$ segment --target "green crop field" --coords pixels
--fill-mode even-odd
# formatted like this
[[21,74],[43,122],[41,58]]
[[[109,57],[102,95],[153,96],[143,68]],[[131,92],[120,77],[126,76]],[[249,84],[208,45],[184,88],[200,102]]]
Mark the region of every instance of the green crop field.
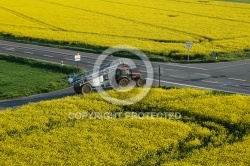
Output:
[[48,92],[56,90],[67,87],[66,82],[60,81],[63,79],[74,70],[74,68],[68,67],[62,67],[58,65],[42,62],[38,62],[38,61],[15,57],[12,56],[0,55],[0,95],[0,99],[4,99],[18,97],[25,96],[33,94]]
[[[96,93],[83,96],[68,97],[60,99],[30,104],[17,109],[14,111],[10,109],[0,112],[0,157],[1,165],[112,165],[189,165],[250,165],[250,109],[249,105],[250,101],[250,96],[220,94],[209,91],[190,89],[176,89],[166,90],[157,88],[153,88],[145,98],[136,104],[128,106],[118,106],[108,103]],[[140,87],[131,92],[123,93],[112,90],[107,92],[111,96],[115,96],[121,99],[125,99],[135,95],[141,91]],[[146,114],[142,117],[141,115],[148,112],[161,113],[160,116]],[[120,116],[112,116],[118,112],[123,114]],[[105,118],[101,118],[100,113],[105,113]],[[92,116],[85,116],[88,114]]]

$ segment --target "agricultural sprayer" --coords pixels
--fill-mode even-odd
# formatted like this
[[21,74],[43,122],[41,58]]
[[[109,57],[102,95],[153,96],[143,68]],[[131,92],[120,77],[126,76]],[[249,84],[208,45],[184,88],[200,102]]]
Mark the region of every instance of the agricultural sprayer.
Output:
[[[114,61],[116,62],[106,64],[99,67],[98,70],[89,70],[79,74],[75,74],[71,75],[68,79],[68,83],[72,86],[74,87],[74,91],[78,94],[85,94],[89,93],[94,89],[100,87],[111,87],[112,81],[115,81],[118,85],[119,87],[124,88],[122,87],[127,87],[131,81],[134,81],[138,87],[144,86],[146,83],[146,79],[144,79],[140,73],[137,73],[133,72],[129,65],[122,63],[124,62],[118,61]],[[110,80],[110,75],[114,79]]]

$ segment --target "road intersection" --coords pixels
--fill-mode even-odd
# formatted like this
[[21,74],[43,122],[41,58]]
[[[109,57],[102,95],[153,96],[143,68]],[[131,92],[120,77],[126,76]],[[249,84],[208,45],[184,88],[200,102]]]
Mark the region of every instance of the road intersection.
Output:
[[[166,86],[189,87],[204,89],[209,89],[233,93],[250,94],[250,60],[242,60],[242,61],[211,63],[196,63],[182,64],[165,62],[152,62],[153,67],[157,70],[160,65],[162,71],[161,80],[161,85]],[[79,52],[75,51],[41,46],[19,43],[4,41],[0,41],[0,54],[7,54],[46,61],[62,64],[76,66],[76,62],[74,60],[74,56]],[[0,109],[8,107],[18,106],[25,103],[61,97],[74,94],[73,89],[68,89],[46,94],[34,95],[26,98],[0,101]],[[80,52],[81,57],[81,61],[78,62],[79,67],[85,68],[87,70],[92,69],[99,54]],[[136,70],[141,73],[146,77],[146,68],[143,62],[139,60],[133,60],[137,66]],[[154,73],[154,85],[158,86],[158,73]],[[119,57],[111,57],[107,60],[111,61]]]

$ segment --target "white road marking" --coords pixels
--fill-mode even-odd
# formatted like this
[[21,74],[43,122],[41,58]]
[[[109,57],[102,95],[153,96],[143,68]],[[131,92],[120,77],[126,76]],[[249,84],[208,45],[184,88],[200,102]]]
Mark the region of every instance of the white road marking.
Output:
[[218,84],[220,82],[214,81],[200,80],[203,82],[211,83],[216,84]]
[[[57,51],[47,50],[43,48],[40,49],[27,47],[21,46],[13,46],[15,45],[1,43],[1,45],[6,45],[2,47],[4,47],[8,46],[9,47],[13,47],[15,50],[15,48],[19,48],[35,51],[39,51],[43,52],[52,53],[64,55],[69,56],[74,56],[75,54],[70,53],[66,53]],[[81,55],[82,60],[83,58],[90,59],[96,59],[99,57],[92,57]],[[42,50],[43,49],[45,50]]]
[[170,75],[169,76],[177,78],[186,78],[182,76]]
[[139,66],[148,68],[151,67],[150,68],[154,66],[149,66],[144,64],[138,64],[138,63],[132,66]]
[[53,57],[55,56],[49,55],[43,55],[43,56],[52,58]]
[[64,57],[65,60],[74,61],[73,59],[65,58]]
[[[240,93],[231,91],[227,91],[213,88],[209,88],[200,86],[191,85],[178,83],[166,81],[161,80],[161,82],[162,82],[170,84],[182,86],[187,87],[189,87],[201,89],[212,90],[225,92],[230,93],[234,93],[248,95],[250,94],[244,93]],[[157,79],[155,79],[145,78],[151,80],[160,81]]]
[[245,82],[247,80],[233,78],[227,78],[231,80],[241,81]]
[[[203,71],[207,70],[208,70],[208,69],[196,67],[189,66],[181,65],[174,64],[168,63],[163,63],[155,62],[151,62],[153,63],[162,64],[166,65],[179,67],[183,68],[187,68],[201,70],[205,70]],[[163,65],[163,67],[164,67],[164,66]]]
[[[177,85],[190,87],[202,89],[210,89],[212,88],[208,88],[199,86],[184,84],[178,83],[166,81],[161,80],[161,82],[168,83],[169,84],[173,84]],[[147,79],[156,81],[160,81],[157,79],[145,78]]]
[[[141,70],[138,71],[142,72],[147,73],[147,71]],[[154,72],[150,72],[148,73],[153,73],[154,75]]]
[[178,70],[172,69],[168,69],[164,68],[163,70],[167,70],[174,71],[180,71]]
[[250,87],[250,84],[241,84],[241,86],[248,87]]
[[211,76],[211,75],[200,73],[195,73],[193,74],[206,76]]
[[29,52],[24,52],[25,54],[29,54],[33,55],[35,53]]
[[[195,69],[200,70],[206,70],[208,69],[196,67],[187,66],[173,65],[171,63],[171,66],[175,66],[185,68]],[[169,65],[168,63],[167,65]]]
[[230,67],[239,66],[250,64],[250,63],[240,63],[242,64],[238,64],[232,65],[224,66],[212,68],[208,69],[211,70],[218,69]]
[[12,51],[16,49],[13,47],[9,47],[11,48],[3,48],[8,51]]

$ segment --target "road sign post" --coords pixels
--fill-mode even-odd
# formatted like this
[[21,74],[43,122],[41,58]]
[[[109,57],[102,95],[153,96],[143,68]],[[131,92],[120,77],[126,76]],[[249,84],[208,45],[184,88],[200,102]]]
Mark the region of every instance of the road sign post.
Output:
[[164,76],[163,71],[164,71],[164,67],[163,69],[160,65],[157,67],[155,67],[153,68],[154,74],[158,74],[158,82],[160,88],[161,86],[161,76]]
[[185,47],[188,51],[188,63],[190,60],[190,49],[192,48],[193,44],[193,42],[192,41],[188,41],[187,43],[186,41],[186,46]]
[[217,60],[217,52],[215,51],[213,51],[211,55]]
[[153,69],[154,75],[158,75],[158,86],[161,87],[161,76],[164,76],[164,73],[165,69],[161,66],[159,65],[158,67],[154,67]]
[[75,54],[75,58],[74,56],[76,63],[77,61],[77,72],[78,70],[78,61],[82,60],[81,59],[81,56],[78,52],[76,56]]
[[159,87],[161,87],[160,80],[161,82],[161,77],[160,79],[161,75],[161,69],[159,64],[159,72],[158,70],[159,74]]

